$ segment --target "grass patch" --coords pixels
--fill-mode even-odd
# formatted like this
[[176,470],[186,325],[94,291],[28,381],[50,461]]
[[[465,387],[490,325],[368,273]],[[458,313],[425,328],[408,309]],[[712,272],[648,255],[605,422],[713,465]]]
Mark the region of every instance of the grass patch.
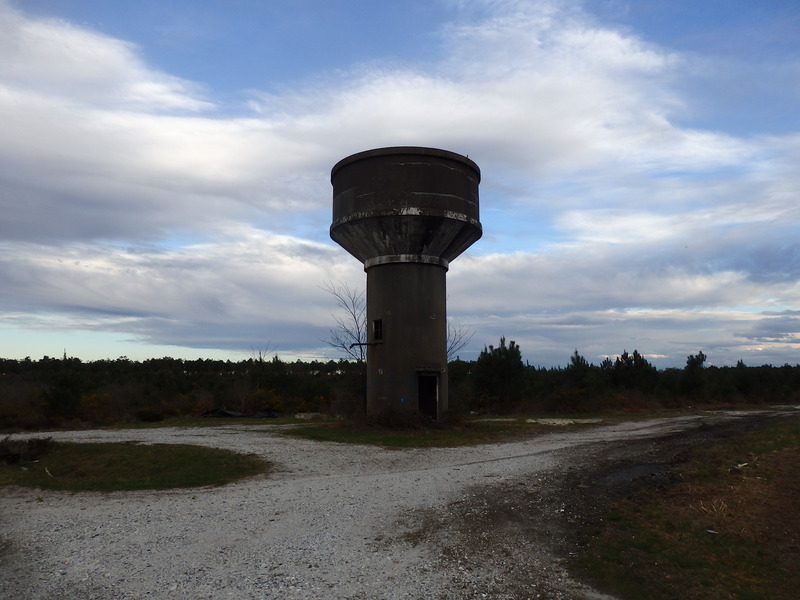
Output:
[[47,451],[34,461],[22,460],[13,464],[0,464],[0,486],[13,485],[57,490],[106,492],[128,490],[161,489],[222,485],[268,471],[271,464],[255,456],[239,454],[227,450],[180,444],[158,444],[146,445],[133,442],[119,443],[75,443],[51,442]]
[[577,570],[599,588],[626,600],[647,599],[717,600],[726,599],[755,600],[796,600],[800,587],[800,480],[800,418],[792,417],[766,423],[747,433],[696,449],[690,460],[681,467],[674,482],[664,489],[641,492],[617,504],[585,542],[584,550],[575,562]]
[[[143,429],[178,428],[188,428],[203,427],[207,428],[231,426],[244,426],[289,425],[301,423],[317,422],[324,419],[298,419],[293,416],[287,416],[275,418],[241,418],[237,417],[223,418],[192,416],[176,416],[157,421],[121,421],[103,424],[91,423],[72,423],[67,426],[38,428],[34,430],[43,433],[50,431],[81,430],[95,429],[100,430]],[[10,428],[6,430],[0,428],[0,433],[12,434],[22,432],[21,428]]]
[[292,416],[287,416],[274,418],[240,417],[228,417],[224,418],[191,416],[166,417],[163,421],[145,422],[141,421],[131,422],[121,422],[99,429],[152,429],[173,427],[184,428],[206,427],[210,428],[237,425],[255,426],[274,425],[283,425],[309,422],[303,420],[299,420]]
[[505,441],[540,433],[567,429],[563,427],[553,427],[536,423],[529,423],[526,418],[505,417],[496,419],[484,418],[469,421],[459,424],[399,429],[362,425],[344,422],[318,424],[299,427],[287,430],[286,434],[316,441],[371,445],[395,448],[453,447]]

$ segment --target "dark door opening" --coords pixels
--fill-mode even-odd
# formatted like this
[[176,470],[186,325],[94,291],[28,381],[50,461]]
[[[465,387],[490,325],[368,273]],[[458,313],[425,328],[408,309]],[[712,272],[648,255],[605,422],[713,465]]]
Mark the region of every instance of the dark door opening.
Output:
[[434,373],[422,373],[418,375],[418,387],[419,409],[420,413],[433,420],[437,420],[438,396],[438,374]]

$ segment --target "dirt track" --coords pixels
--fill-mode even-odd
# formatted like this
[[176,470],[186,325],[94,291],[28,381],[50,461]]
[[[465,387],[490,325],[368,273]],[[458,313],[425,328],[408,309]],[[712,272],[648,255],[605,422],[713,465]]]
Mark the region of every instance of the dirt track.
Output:
[[443,563],[459,571],[463,598],[525,599],[530,598],[563,599],[595,599],[610,598],[575,581],[566,570],[569,556],[577,550],[581,534],[615,502],[645,487],[654,487],[667,483],[675,469],[696,446],[743,432],[762,422],[796,412],[767,411],[756,413],[723,412],[676,420],[658,420],[641,423],[635,436],[604,440],[603,429],[598,429],[598,440],[569,446],[557,452],[559,468],[495,484],[478,486],[467,492],[464,499],[452,503],[443,509],[410,516],[405,522],[409,530],[405,537],[440,547]]
[[20,600],[46,598],[183,598],[430,599],[605,598],[570,578],[564,567],[580,529],[608,504],[639,486],[657,482],[688,448],[716,437],[729,435],[760,420],[798,412],[791,409],[747,413],[731,412],[612,424],[546,434],[512,442],[456,449],[390,450],[303,441],[281,435],[272,427],[237,427],[79,432],[64,432],[53,436],[63,440],[195,443],[257,453],[279,465],[272,476],[212,489],[104,494],[69,494],[31,490],[5,490],[0,500],[0,525],[6,550],[0,555],[1,597]]

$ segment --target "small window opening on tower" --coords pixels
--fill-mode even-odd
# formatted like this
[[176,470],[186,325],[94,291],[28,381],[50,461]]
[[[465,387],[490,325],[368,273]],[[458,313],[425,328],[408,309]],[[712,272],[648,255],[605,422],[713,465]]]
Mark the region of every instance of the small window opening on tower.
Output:
[[383,339],[383,330],[382,319],[377,319],[373,321],[373,340],[377,341]]

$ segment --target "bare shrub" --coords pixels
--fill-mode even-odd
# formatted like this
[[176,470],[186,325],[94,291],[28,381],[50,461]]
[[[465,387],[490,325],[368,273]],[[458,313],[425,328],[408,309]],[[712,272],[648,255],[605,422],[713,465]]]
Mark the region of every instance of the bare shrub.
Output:
[[8,464],[13,464],[22,461],[30,461],[35,460],[40,456],[48,451],[53,438],[11,439],[9,435],[0,442],[0,462]]

